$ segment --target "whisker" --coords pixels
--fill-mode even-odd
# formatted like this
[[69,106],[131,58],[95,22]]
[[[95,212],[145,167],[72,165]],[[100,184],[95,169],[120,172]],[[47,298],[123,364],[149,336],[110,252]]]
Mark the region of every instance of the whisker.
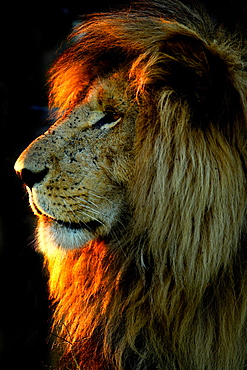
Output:
[[79,212],[78,213],[80,214],[88,217],[96,221],[104,226],[106,225],[100,220],[95,217],[92,216],[83,211]]
[[[101,220],[86,212],[82,209],[87,209],[94,213],[96,213],[100,215],[102,215],[102,213],[96,210],[94,210],[90,207],[85,205],[78,207],[80,208],[76,210],[76,213],[74,210],[70,205],[66,203],[64,199],[62,199],[63,202],[69,210],[76,220],[78,217],[78,213],[81,215],[85,216],[95,221],[96,221],[102,225],[105,226],[105,225]],[[87,224],[81,220],[77,220],[80,221],[77,223]],[[74,222],[71,218],[71,216],[70,215],[70,220],[67,222]],[[76,205],[76,203],[72,205]],[[79,198],[78,196],[77,198]],[[83,201],[85,201],[84,199]]]
[[97,208],[98,208],[100,207],[91,200],[88,200],[87,198],[87,202],[91,204]]
[[83,188],[88,191],[88,193],[94,196],[94,197],[98,197],[100,199],[104,199],[108,201],[108,202],[112,204],[115,203],[108,198],[98,193],[94,190],[86,188]]
[[[68,208],[72,215],[75,217],[76,215],[73,208],[72,209],[71,205],[67,204],[63,198],[62,200],[63,202],[66,207],[67,208]],[[71,219],[71,217],[69,213],[66,214],[69,216],[70,220],[69,222],[73,222]]]
[[99,211],[94,209],[91,207],[84,204],[80,204],[79,207],[80,211],[81,209],[83,210],[84,208],[92,212],[97,214],[102,215],[102,212]]

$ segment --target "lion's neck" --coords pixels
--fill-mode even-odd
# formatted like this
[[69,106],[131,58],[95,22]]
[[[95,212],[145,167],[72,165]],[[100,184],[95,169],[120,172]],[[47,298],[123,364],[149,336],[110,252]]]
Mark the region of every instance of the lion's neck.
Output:
[[[209,364],[207,368],[241,369],[245,358],[242,349],[244,340],[243,327],[246,320],[244,307],[247,303],[247,295],[243,287],[247,279],[241,267],[241,261],[229,263],[228,269],[219,269],[218,276],[214,276],[207,285],[187,287],[175,278],[170,265],[162,274],[149,259],[135,260],[132,248],[121,253],[111,252],[103,242],[99,243],[94,242],[81,249],[64,254],[58,251],[58,255],[46,256],[50,273],[50,286],[51,294],[57,305],[54,317],[56,335],[62,339],[58,341],[65,349],[64,359],[78,362],[83,369],[96,369],[111,368],[109,363],[115,364],[113,368],[121,369],[121,363],[131,363],[131,369],[147,369],[155,362],[160,369],[166,369],[164,363],[176,363],[180,368],[205,369],[205,364]],[[215,346],[220,348],[219,354],[214,353]],[[136,355],[139,351],[142,355]]]

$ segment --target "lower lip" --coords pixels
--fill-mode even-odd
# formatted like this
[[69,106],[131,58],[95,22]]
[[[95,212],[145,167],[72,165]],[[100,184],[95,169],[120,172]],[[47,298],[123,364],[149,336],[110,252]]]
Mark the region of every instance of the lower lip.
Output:
[[57,248],[66,251],[81,248],[87,243],[92,240],[96,239],[97,230],[91,228],[99,227],[97,225],[90,225],[90,222],[84,225],[83,223],[74,223],[64,222],[50,217],[43,214],[39,218],[37,230],[39,250],[45,254],[54,253],[51,251],[57,251]]

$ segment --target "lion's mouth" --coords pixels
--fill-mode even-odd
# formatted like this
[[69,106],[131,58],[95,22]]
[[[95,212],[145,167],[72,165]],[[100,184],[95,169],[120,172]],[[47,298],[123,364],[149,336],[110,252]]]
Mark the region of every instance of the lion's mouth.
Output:
[[66,222],[61,220],[53,219],[51,220],[69,229],[74,230],[86,230],[92,232],[99,228],[102,224],[102,223],[96,220],[92,220],[88,222]]

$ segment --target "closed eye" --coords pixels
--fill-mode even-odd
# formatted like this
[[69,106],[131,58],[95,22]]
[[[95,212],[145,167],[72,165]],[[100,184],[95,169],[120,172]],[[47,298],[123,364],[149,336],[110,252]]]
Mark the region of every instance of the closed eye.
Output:
[[107,112],[103,117],[92,126],[92,129],[108,129],[115,126],[116,124],[120,122],[121,118],[121,116],[114,114],[116,113],[111,112]]

